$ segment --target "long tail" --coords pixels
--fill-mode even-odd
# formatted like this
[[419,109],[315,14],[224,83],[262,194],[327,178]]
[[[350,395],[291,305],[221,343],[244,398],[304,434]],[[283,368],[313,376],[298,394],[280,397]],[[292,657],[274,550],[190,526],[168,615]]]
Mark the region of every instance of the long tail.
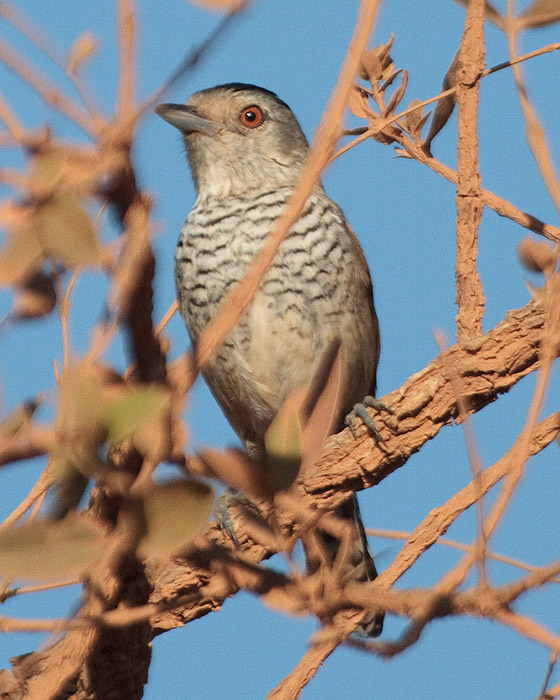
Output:
[[[378,575],[372,554],[369,547],[356,495],[354,493],[351,498],[347,501],[337,510],[337,514],[342,517],[351,519],[357,532],[354,548],[349,564],[353,567],[352,574],[356,581],[362,582],[373,581]],[[369,637],[376,637],[380,635],[383,629],[384,613],[376,612],[367,615],[355,631]]]
[[[373,581],[377,576],[377,570],[367,540],[356,497],[354,493],[352,496],[334,511],[335,515],[348,523],[351,529],[352,537],[349,549],[343,553],[341,552],[342,540],[322,530],[318,532],[320,548],[323,553],[323,564],[326,553],[328,564],[332,565],[337,557],[342,559],[343,568],[342,573],[345,579],[357,582],[364,582]],[[381,634],[383,628],[384,614],[380,612],[375,612],[366,615],[356,630],[359,635],[370,637],[375,637]],[[322,561],[306,546],[307,567],[310,572],[318,570]]]

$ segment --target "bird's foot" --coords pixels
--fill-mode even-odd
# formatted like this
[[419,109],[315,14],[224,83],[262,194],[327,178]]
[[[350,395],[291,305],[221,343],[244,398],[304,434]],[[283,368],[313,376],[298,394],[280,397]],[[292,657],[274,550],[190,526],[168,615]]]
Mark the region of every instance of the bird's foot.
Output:
[[354,438],[356,438],[356,430],[359,418],[367,428],[373,437],[379,442],[385,442],[379,431],[378,427],[375,421],[369,414],[367,410],[368,406],[374,408],[378,411],[384,411],[390,414],[394,415],[394,411],[378,399],[372,396],[367,396],[359,403],[355,404],[351,411],[347,415],[344,422],[350,429]]
[[214,515],[216,522],[226,537],[232,540],[235,545],[239,547],[240,543],[235,530],[235,526],[229,509],[240,510],[251,519],[262,525],[265,524],[263,515],[253,501],[241,493],[232,489],[228,489],[218,497],[214,510]]

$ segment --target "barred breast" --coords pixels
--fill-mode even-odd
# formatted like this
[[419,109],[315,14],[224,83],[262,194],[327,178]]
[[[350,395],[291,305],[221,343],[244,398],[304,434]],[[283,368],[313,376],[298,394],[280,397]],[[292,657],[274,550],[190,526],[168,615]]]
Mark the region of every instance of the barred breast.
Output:
[[[377,319],[374,312],[370,276],[360,245],[348,225],[341,209],[318,187],[308,201],[301,216],[283,242],[251,305],[204,371],[209,386],[235,429],[246,443],[258,449],[265,431],[289,392],[311,381],[323,351],[332,340],[340,338],[348,382],[343,410],[344,414],[368,392],[374,393],[376,368],[379,351]],[[286,203],[292,188],[279,188],[221,198],[199,199],[185,222],[177,246],[175,265],[177,291],[181,313],[194,344],[228,290],[241,279],[249,263],[262,246],[273,223]]]

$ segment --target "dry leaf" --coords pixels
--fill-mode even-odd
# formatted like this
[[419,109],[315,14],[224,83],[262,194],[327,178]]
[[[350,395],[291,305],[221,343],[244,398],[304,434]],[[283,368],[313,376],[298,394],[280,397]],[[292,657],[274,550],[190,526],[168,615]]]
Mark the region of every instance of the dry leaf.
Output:
[[69,50],[67,62],[69,71],[74,74],[77,73],[84,63],[92,57],[97,50],[99,45],[99,40],[86,31],[77,38]]
[[102,378],[96,368],[86,365],[78,365],[62,376],[60,387],[60,401],[57,430],[66,445],[76,444],[87,445],[94,449],[103,438],[105,432],[103,422]]
[[57,300],[56,292],[52,277],[40,270],[36,270],[31,276],[19,284],[16,291],[12,313],[13,317],[21,320],[38,318],[48,314],[53,311],[56,306]]
[[7,234],[7,239],[0,253],[0,283],[7,286],[24,280],[32,275],[34,270],[40,265],[44,257],[44,253],[30,224],[31,214],[20,209],[20,215],[17,220],[10,222]]
[[[421,141],[421,130],[430,116],[430,112],[423,114],[423,107],[419,107],[406,115],[404,119],[407,130],[415,142]],[[420,100],[415,99],[410,102],[409,108],[413,108],[417,105],[421,104]]]
[[223,481],[232,488],[254,498],[271,498],[273,491],[268,481],[261,465],[255,462],[247,455],[239,449],[232,449],[221,451],[211,448],[205,448],[199,452],[198,456],[206,468],[205,472],[215,476]]
[[559,0],[536,0],[526,7],[519,17],[521,27],[525,29],[537,28],[550,25],[560,21],[560,4]]
[[308,604],[301,594],[301,590],[296,586],[292,585],[288,585],[282,588],[278,587],[272,589],[260,597],[261,601],[270,609],[293,615],[303,615],[309,613],[309,609]]
[[408,73],[405,69],[401,71],[402,77],[402,82],[392,95],[389,101],[385,107],[385,111],[384,115],[385,117],[389,116],[393,113],[395,109],[402,100],[404,96],[408,83]]
[[394,41],[394,36],[392,35],[389,41],[363,53],[361,59],[361,65],[357,74],[362,78],[374,84],[381,80],[386,79],[391,75],[394,69],[392,60],[390,54]]
[[0,421],[0,435],[8,437],[14,435],[24,427],[29,425],[34,414],[37,408],[43,403],[45,395],[41,394],[31,400],[25,401],[19,404]]
[[332,342],[328,348],[323,352],[320,363],[307,396],[304,409],[306,412],[304,417],[305,423],[302,439],[302,470],[311,467],[320,457],[326,440],[339,426],[346,381],[341,357],[340,340]]
[[374,117],[375,115],[368,103],[368,98],[367,94],[357,86],[353,86],[348,95],[348,99],[347,104],[350,111],[353,115],[361,119],[368,119]]
[[529,271],[541,273],[552,273],[554,270],[558,261],[558,256],[555,247],[544,241],[537,241],[529,237],[525,237],[519,244],[517,248],[517,254],[520,261]]
[[[430,125],[430,129],[423,146],[428,152],[431,148],[431,144],[433,140],[446,124],[451,116],[454,110],[456,102],[456,94],[452,93],[442,98],[437,102]],[[443,81],[441,91],[443,92],[455,86],[457,82],[459,69],[459,51],[457,51],[447,71]]]

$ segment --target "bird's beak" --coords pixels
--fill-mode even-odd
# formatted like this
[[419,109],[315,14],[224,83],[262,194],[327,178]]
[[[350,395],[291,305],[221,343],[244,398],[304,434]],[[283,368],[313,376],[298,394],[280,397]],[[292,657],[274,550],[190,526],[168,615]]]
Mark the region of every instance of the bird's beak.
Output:
[[183,104],[164,103],[156,107],[155,112],[163,119],[178,129],[184,134],[189,134],[195,132],[211,135],[216,133],[218,129],[218,123],[208,118],[201,116],[195,112],[193,108]]

